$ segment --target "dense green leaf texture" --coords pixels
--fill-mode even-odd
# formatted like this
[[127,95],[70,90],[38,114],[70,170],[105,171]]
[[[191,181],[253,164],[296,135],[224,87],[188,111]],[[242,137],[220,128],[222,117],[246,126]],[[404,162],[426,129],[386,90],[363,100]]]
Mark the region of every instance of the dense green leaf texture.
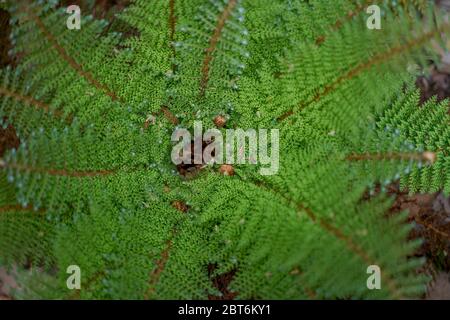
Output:
[[[0,71],[0,120],[15,127],[22,144],[17,150],[10,150],[0,159],[0,258],[4,264],[16,267],[21,287],[18,298],[55,298],[202,299],[232,295],[236,299],[417,298],[424,292],[426,280],[415,272],[422,262],[410,256],[419,243],[406,240],[410,226],[405,223],[405,216],[385,217],[392,200],[378,189],[398,179],[412,192],[450,190],[450,158],[447,102],[430,101],[419,107],[418,94],[411,85],[416,71],[434,56],[428,43],[437,43],[450,27],[426,0],[406,8],[387,1],[378,2],[383,11],[381,31],[366,28],[368,1],[234,0],[137,0],[119,16],[115,29],[82,13],[81,30],[67,30],[65,9],[53,1],[14,1],[6,6],[11,13],[13,51],[20,56],[20,65]],[[172,131],[178,126],[192,128],[194,120],[202,120],[205,128],[214,126],[212,119],[219,114],[229,115],[228,127],[280,129],[280,167],[277,175],[261,176],[256,165],[235,165],[235,176],[221,176],[215,166],[207,166],[190,180],[179,175],[170,158]],[[82,290],[67,290],[67,267],[78,264],[82,273]],[[366,284],[370,264],[381,268],[381,290],[369,290]],[[213,280],[222,275],[231,278],[225,291]],[[31,273],[21,267],[33,265]],[[185,203],[186,211],[175,204]]]

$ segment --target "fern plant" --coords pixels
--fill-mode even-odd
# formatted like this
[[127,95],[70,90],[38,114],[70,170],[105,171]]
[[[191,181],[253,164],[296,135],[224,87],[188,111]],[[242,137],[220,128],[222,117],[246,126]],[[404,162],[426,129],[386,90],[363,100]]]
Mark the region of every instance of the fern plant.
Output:
[[[115,25],[82,14],[81,31],[66,28],[67,13],[57,1],[19,1],[5,4],[11,15],[13,54],[20,55],[20,65],[0,71],[0,117],[4,126],[13,125],[21,142],[19,148],[7,151],[0,160],[0,259],[4,265],[18,265],[19,298],[106,299],[238,299],[417,298],[425,291],[426,277],[416,274],[422,260],[411,257],[419,242],[406,240],[411,226],[405,223],[405,215],[385,217],[392,199],[374,189],[399,179],[412,192],[450,190],[450,152],[447,103],[431,100],[421,107],[412,82],[422,66],[435,56],[427,44],[442,40],[450,25],[427,1],[416,1],[414,5],[393,5],[390,0],[377,2],[383,13],[381,30],[367,29],[365,8],[375,1],[229,0],[137,0],[117,17]],[[225,128],[276,128],[280,130],[280,168],[277,175],[261,176],[255,165],[234,165],[234,176],[223,176],[215,165],[195,169],[195,174],[185,178],[171,161],[171,134],[175,128],[191,128],[195,120],[214,127],[215,116],[226,117]],[[66,269],[73,264],[81,268],[81,290],[68,290]],[[367,268],[373,264],[381,269],[381,290],[367,288]],[[20,268],[24,264],[34,266],[31,273]]]

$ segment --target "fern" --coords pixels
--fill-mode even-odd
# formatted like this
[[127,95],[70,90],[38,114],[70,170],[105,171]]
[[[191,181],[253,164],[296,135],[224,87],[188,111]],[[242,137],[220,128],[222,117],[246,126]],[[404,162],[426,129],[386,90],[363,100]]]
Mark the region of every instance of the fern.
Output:
[[[82,30],[73,31],[66,28],[67,13],[56,1],[20,1],[7,4],[11,18],[14,52],[22,57],[17,68],[6,68],[0,72],[0,120],[15,127],[21,142],[20,147],[9,151],[0,159],[0,258],[7,265],[34,263],[42,271],[18,274],[23,289],[18,298],[109,299],[191,299],[224,298],[250,299],[415,298],[423,294],[427,279],[415,273],[422,260],[410,257],[419,242],[406,240],[411,226],[404,223],[405,215],[384,217],[392,201],[385,193],[363,196],[377,184],[386,185],[397,178],[412,192],[450,190],[449,155],[446,103],[432,100],[419,108],[418,94],[410,84],[415,75],[410,66],[422,66],[435,55],[426,45],[450,30],[450,25],[425,1],[416,1],[418,7],[393,5],[388,1],[379,2],[384,14],[382,31],[366,29],[366,1],[180,0],[158,1],[137,0],[118,16],[119,21],[111,29],[105,21],[82,15]],[[222,176],[216,165],[200,169],[189,179],[179,174],[170,159],[172,130],[179,127],[190,128],[197,119],[214,126],[213,120],[218,114],[227,117],[226,127],[280,129],[280,167],[278,175],[260,176],[255,165],[234,166],[234,176]],[[82,290],[73,291],[66,288],[67,266],[78,265],[82,271]],[[377,264],[381,270],[382,290],[368,290],[366,268]],[[213,283],[221,274],[233,278],[226,291]]]

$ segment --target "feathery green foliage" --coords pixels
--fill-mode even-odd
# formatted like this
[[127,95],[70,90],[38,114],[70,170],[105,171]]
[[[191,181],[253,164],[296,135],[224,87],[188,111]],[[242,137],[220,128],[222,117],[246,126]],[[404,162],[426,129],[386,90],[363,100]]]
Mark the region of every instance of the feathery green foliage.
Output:
[[[108,29],[108,23],[82,15],[82,30],[67,30],[67,15],[56,1],[15,1],[7,6],[11,14],[13,48],[21,57],[19,66],[0,71],[0,116],[4,125],[13,124],[22,142],[18,150],[9,150],[0,161],[0,257],[7,265],[32,263],[42,271],[18,277],[23,287],[19,298],[54,298],[203,299],[223,296],[241,299],[402,298],[419,297],[424,291],[426,279],[414,272],[422,261],[409,257],[419,243],[406,240],[410,226],[404,223],[405,216],[385,217],[391,201],[387,195],[373,192],[373,186],[399,179],[411,192],[450,189],[447,104],[430,101],[419,108],[418,95],[410,84],[417,68],[434,56],[427,44],[450,30],[450,25],[425,1],[417,1],[420,12],[413,6],[392,6],[388,0],[379,3],[383,11],[382,30],[367,29],[365,8],[374,1],[190,0],[149,1],[137,0],[120,15],[117,29]],[[235,166],[235,176],[221,176],[215,166],[207,166],[192,179],[181,177],[170,160],[172,130],[179,126],[190,128],[196,119],[213,126],[213,118],[220,114],[229,116],[227,127],[280,129],[280,169],[276,176],[260,176],[255,165]],[[78,265],[82,271],[82,289],[76,292],[66,288],[67,266]],[[368,290],[366,268],[372,264],[381,267],[382,290]],[[223,274],[234,275],[226,294],[215,286],[212,279]]]

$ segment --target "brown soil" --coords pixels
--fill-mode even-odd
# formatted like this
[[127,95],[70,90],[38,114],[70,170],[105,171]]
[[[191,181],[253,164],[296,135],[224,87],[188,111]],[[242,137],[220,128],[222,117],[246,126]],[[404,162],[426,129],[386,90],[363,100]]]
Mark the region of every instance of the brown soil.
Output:
[[447,73],[439,70],[433,66],[431,68],[431,73],[429,77],[422,76],[417,79],[416,84],[419,89],[420,87],[421,94],[421,98],[420,100],[422,104],[426,101],[432,97],[437,97],[438,101],[440,101],[446,98],[450,97],[450,75]]
[[9,126],[5,129],[3,129],[0,125],[0,157],[2,157],[6,150],[10,149],[15,148],[17,149],[20,143],[20,141],[16,134],[16,132],[12,125],[7,125]]
[[423,243],[419,249],[414,253],[418,256],[424,256],[433,262],[435,268],[446,272],[450,272],[450,199],[441,193],[409,195],[405,192],[399,191],[398,185],[393,185],[389,187],[389,193],[395,195],[395,201],[390,210],[393,213],[407,210],[409,213],[408,218],[409,222],[414,222],[414,227],[410,234],[410,238],[419,238],[423,239]]
[[220,291],[222,295],[220,296],[208,295],[208,300],[233,300],[239,293],[230,291],[229,286],[232,281],[233,280],[237,270],[235,269],[225,273],[212,277],[212,275],[217,268],[217,264],[208,264],[208,274],[211,279],[214,287]]
[[[190,179],[194,178],[205,166],[206,164],[204,163],[200,164],[196,164],[194,163],[195,157],[195,142],[191,140],[189,148],[190,150],[190,154],[191,164],[187,164],[183,163],[177,165],[177,170],[180,175],[185,178]],[[203,156],[203,152],[209,143],[202,140],[202,149],[201,153]]]
[[389,193],[395,196],[395,201],[390,210],[390,214],[395,214],[404,211],[408,211],[408,221],[415,224],[409,235],[410,239],[422,239],[423,243],[416,251],[414,255],[426,258],[426,264],[418,271],[429,276],[433,279],[429,285],[425,298],[428,299],[450,299],[450,257],[450,198],[445,196],[441,193],[408,195],[408,193],[400,191],[397,184],[389,186]]
[[12,63],[12,58],[8,55],[8,51],[11,50],[11,44],[9,39],[10,29],[9,21],[10,17],[9,13],[7,11],[0,9],[0,68],[3,67],[7,66],[8,64]]

